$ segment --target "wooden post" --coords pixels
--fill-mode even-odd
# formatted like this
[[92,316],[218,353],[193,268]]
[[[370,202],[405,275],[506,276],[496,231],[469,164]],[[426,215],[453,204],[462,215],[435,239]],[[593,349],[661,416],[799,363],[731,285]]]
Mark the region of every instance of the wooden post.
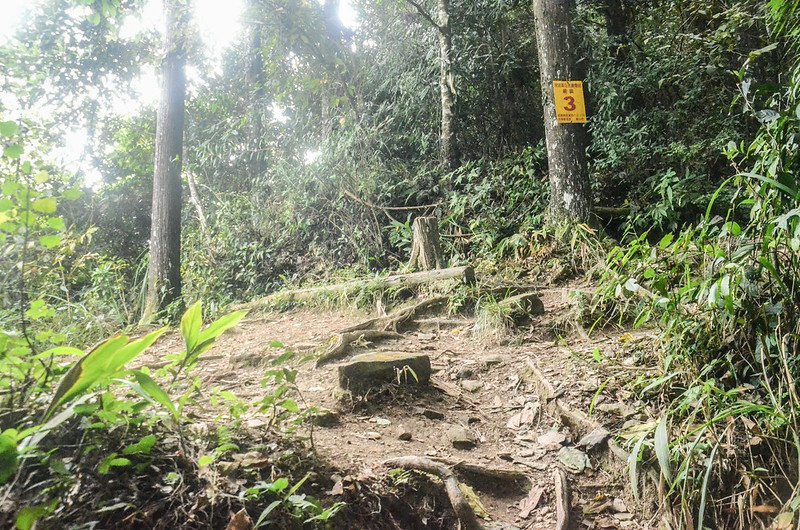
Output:
[[413,232],[412,247],[412,253],[410,263],[410,267],[422,270],[442,269],[443,260],[438,228],[438,219],[435,217],[419,217],[414,220],[412,228]]

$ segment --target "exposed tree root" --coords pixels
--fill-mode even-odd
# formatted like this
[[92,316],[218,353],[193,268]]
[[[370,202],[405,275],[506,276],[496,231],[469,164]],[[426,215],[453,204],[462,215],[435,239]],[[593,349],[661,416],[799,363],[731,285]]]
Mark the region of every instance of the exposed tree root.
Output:
[[420,313],[429,308],[437,305],[446,303],[449,297],[440,296],[424,300],[412,306],[402,308],[392,314],[380,317],[373,318],[340,331],[344,333],[362,330],[398,331],[407,323],[415,318]]
[[336,340],[327,351],[322,354],[316,361],[316,366],[318,367],[327,362],[344,357],[352,344],[360,340],[374,341],[401,338],[400,334],[390,331],[374,330],[368,329],[366,330],[340,333],[334,336]]
[[453,508],[460,522],[466,530],[485,530],[485,526],[480,522],[461,491],[458,480],[452,471],[445,465],[428,458],[408,456],[387,460],[384,464],[390,467],[417,470],[437,476],[444,482],[446,492]]
[[353,343],[362,339],[372,341],[400,338],[398,331],[404,327],[406,323],[414,319],[418,314],[431,307],[448,302],[448,298],[444,296],[439,296],[418,303],[412,306],[402,308],[389,315],[373,318],[342,330],[333,337],[332,345],[316,360],[316,367],[331,361],[344,357]]
[[556,469],[554,472],[555,494],[556,512],[557,520],[555,530],[568,530],[570,522],[570,496],[566,473],[563,469]]
[[[451,468],[464,475],[472,476],[513,485],[520,487],[520,489],[526,489],[530,487],[531,483],[528,475],[514,468],[508,467],[491,467],[472,462],[434,457],[432,460],[443,463]],[[524,488],[521,487],[524,483]]]

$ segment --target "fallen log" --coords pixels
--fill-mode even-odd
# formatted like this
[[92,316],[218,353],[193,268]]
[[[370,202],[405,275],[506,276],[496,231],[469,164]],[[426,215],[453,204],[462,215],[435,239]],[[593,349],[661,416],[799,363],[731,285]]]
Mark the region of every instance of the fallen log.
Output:
[[230,310],[236,310],[275,306],[282,306],[311,301],[317,298],[332,298],[346,296],[351,293],[370,288],[381,289],[411,287],[455,279],[459,280],[464,284],[471,285],[475,283],[475,271],[470,265],[405,274],[396,274],[381,278],[376,278],[357,280],[336,284],[276,292],[266,297],[246,303],[232,306]]
[[391,459],[384,462],[387,467],[417,470],[436,476],[444,482],[446,492],[453,508],[463,528],[470,530],[485,530],[484,525],[480,522],[460,489],[458,480],[452,471],[446,466],[428,458],[408,456]]

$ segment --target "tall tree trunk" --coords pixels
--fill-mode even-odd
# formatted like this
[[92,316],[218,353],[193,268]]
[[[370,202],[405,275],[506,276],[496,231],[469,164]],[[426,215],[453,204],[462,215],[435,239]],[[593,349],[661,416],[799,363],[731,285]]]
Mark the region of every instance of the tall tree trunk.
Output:
[[627,15],[623,0],[604,0],[604,14],[606,22],[606,30],[610,45],[610,52],[612,57],[619,61],[624,61],[627,56],[627,49],[625,45],[624,40],[627,34]]
[[450,22],[449,0],[438,0],[438,18],[437,29],[440,52],[440,77],[441,107],[440,154],[440,160],[443,173],[448,173],[458,168],[459,158],[455,142],[455,95],[454,76],[452,66],[452,36]]
[[150,254],[147,278],[147,291],[143,316],[144,321],[150,320],[154,315],[173,302],[180,299],[181,293],[180,261],[181,215],[181,174],[186,86],[185,75],[186,53],[186,37],[188,22],[188,0],[164,0],[167,17],[164,54],[161,67],[161,98],[157,115],[152,211],[151,216]]
[[266,159],[263,149],[263,126],[262,115],[265,90],[264,70],[260,21],[258,15],[258,0],[248,0],[247,6],[248,18],[250,22],[248,41],[246,81],[249,92],[249,125],[247,131],[248,153],[248,185],[252,187],[264,174],[266,170]]
[[552,221],[569,220],[588,221],[590,212],[590,190],[586,164],[587,130],[584,124],[557,124],[553,87],[553,80],[584,80],[584,70],[577,60],[577,43],[573,28],[574,24],[575,0],[533,0],[544,113],[544,120],[550,183],[550,217]]

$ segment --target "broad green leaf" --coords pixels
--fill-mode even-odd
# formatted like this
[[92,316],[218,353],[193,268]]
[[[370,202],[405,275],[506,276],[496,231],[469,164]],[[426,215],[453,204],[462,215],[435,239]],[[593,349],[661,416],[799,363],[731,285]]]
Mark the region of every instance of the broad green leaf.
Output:
[[34,179],[37,184],[42,184],[48,182],[50,179],[50,175],[45,171],[41,171],[35,175]]
[[167,328],[161,328],[140,339],[130,342],[128,336],[120,336],[114,337],[100,344],[79,360],[63,377],[53,397],[44,417],[49,418],[56,408],[73,399],[118,372],[126,363],[131,361],[149,347],[165,332]]
[[23,149],[21,145],[17,144],[13,144],[6,147],[3,152],[3,156],[4,156],[10,159],[17,159],[23,154]]
[[283,408],[289,412],[294,413],[299,413],[300,409],[298,404],[294,400],[290,399],[286,399],[279,405]]
[[96,12],[91,12],[87,17],[87,19],[91,24],[95,26],[99,25],[102,19],[100,14]]
[[17,468],[18,462],[17,437],[14,431],[6,430],[0,436],[0,485],[5,484],[15,473]]
[[61,196],[64,200],[70,201],[75,200],[81,197],[83,193],[78,187],[74,187],[62,193]]
[[0,136],[5,137],[11,137],[18,133],[19,127],[15,122],[11,121],[0,122]]
[[655,431],[654,445],[656,456],[664,476],[668,483],[672,481],[672,472],[670,462],[669,446],[667,428],[667,418],[665,414],[661,419],[658,424]]
[[61,241],[61,237],[58,235],[49,235],[45,236],[42,236],[39,240],[40,245],[45,248],[49,249],[57,247]]
[[237,325],[247,314],[246,309],[228,314],[220,318],[208,326],[200,335],[200,342],[203,342],[215,339],[229,329]]
[[34,200],[31,204],[31,207],[36,211],[41,213],[50,214],[55,213],[57,209],[57,201],[53,198],[43,198]]
[[187,353],[193,353],[200,340],[200,332],[202,325],[202,303],[198,301],[186,310],[181,320],[180,327],[181,331],[186,347]]
[[143,397],[148,397],[165,407],[170,412],[174,418],[178,418],[178,412],[166,391],[159,385],[146,373],[140,370],[132,372],[140,387],[147,395]]
[[18,512],[15,525],[17,530],[29,530],[33,529],[37,521],[47,513],[45,506],[25,506]]
[[140,454],[150,454],[157,441],[156,436],[151,434],[143,437],[140,441],[124,448],[123,454],[127,455]]

